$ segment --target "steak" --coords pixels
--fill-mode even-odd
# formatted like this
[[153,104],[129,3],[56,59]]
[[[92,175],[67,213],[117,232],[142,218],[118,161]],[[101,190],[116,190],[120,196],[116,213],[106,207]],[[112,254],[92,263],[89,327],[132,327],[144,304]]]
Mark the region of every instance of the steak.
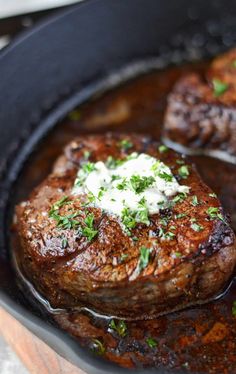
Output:
[[[73,308],[85,306],[101,313],[126,319],[146,319],[181,309],[191,305],[204,303],[220,295],[232,275],[236,261],[235,236],[229,225],[228,219],[214,193],[201,180],[193,165],[187,164],[185,157],[161,146],[155,140],[139,135],[107,135],[81,136],[70,143],[56,162],[53,171],[32,193],[29,199],[16,207],[17,228],[21,243],[18,255],[25,274],[43,296],[47,298],[53,308]],[[179,183],[190,187],[190,194],[179,194],[173,199],[174,203],[170,207],[150,216],[149,224],[139,223],[128,233],[124,230],[118,218],[85,201],[85,196],[76,196],[71,192],[78,171],[87,162],[102,161],[124,159],[134,151],[151,155],[168,165]],[[151,249],[145,263],[141,266],[142,247]],[[85,231],[85,224],[92,213],[93,218],[89,233]],[[183,165],[188,167],[188,175],[180,176],[179,170]],[[128,149],[120,148],[123,139],[130,145]],[[83,228],[82,233],[78,228],[78,224]]]
[[[232,162],[236,162],[236,48],[218,57],[213,61],[203,77],[195,73],[189,74],[181,78],[176,84],[173,90],[168,97],[168,104],[164,121],[164,125],[163,136],[167,143],[176,149],[184,151],[185,153],[206,154]],[[180,149],[179,145],[183,146]]]

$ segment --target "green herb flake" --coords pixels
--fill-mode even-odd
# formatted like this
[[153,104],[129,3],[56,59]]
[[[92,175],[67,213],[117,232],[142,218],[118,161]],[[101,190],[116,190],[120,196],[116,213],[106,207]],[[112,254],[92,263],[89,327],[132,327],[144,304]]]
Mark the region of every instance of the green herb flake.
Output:
[[176,161],[177,164],[182,165],[184,164],[184,160],[178,159]]
[[195,194],[192,199],[191,205],[195,206],[199,205],[199,203],[198,198]]
[[106,350],[105,347],[101,341],[97,339],[94,339],[92,340],[93,344],[93,352],[99,355],[103,355],[104,354]]
[[183,165],[178,169],[178,173],[181,178],[186,179],[189,175],[189,169],[187,165]]
[[160,145],[158,148],[159,152],[162,153],[168,152],[168,150],[169,150],[167,146],[163,145]]
[[126,139],[124,139],[119,143],[119,147],[120,146],[122,150],[126,151],[133,147],[133,143]]
[[156,340],[150,337],[149,336],[146,340],[146,342],[149,347],[153,349],[157,347],[158,344]]
[[134,191],[134,192],[138,194],[143,192],[155,182],[155,178],[151,176],[148,177],[144,176],[142,177],[138,175],[132,175],[130,179],[130,183],[132,188]]
[[234,301],[232,307],[232,314],[235,318],[236,316],[236,301]]
[[213,93],[215,97],[218,97],[225,93],[228,89],[229,88],[229,84],[225,83],[222,81],[216,78],[212,80],[213,89]]
[[122,338],[126,336],[128,331],[127,332],[127,327],[126,323],[122,320],[119,320],[117,323],[113,318],[109,324],[109,328],[110,328],[118,334]]
[[224,222],[225,224],[225,222],[224,218],[220,212],[218,207],[209,207],[207,211],[206,212],[208,215],[210,219],[218,219]]
[[84,173],[89,174],[94,171],[96,170],[95,163],[89,162],[85,163],[82,167],[82,168],[84,172]]
[[180,219],[185,217],[188,215],[185,213],[180,213],[175,215],[175,219]]
[[172,199],[172,203],[175,204],[180,203],[185,199],[187,195],[184,193],[180,193],[177,195]]
[[182,254],[179,252],[175,252],[174,255],[177,259],[178,258],[182,257]]
[[151,250],[151,249],[144,246],[143,245],[140,249],[139,267],[139,269],[140,271],[144,269],[148,266]]
[[128,183],[126,179],[127,178],[123,178],[123,180],[119,183],[116,185],[116,188],[121,191],[126,190],[128,187]]
[[106,161],[106,165],[108,169],[116,169],[116,168],[124,163],[124,160],[118,159],[113,158],[112,156],[108,156],[107,160]]
[[173,176],[172,175],[167,173],[163,171],[161,173],[161,171],[157,173],[158,177],[165,180],[167,182],[171,182],[173,180]]
[[82,235],[86,237],[90,241],[98,234],[98,230],[95,230],[94,227],[94,215],[93,213],[89,213],[85,218],[84,222],[86,226],[82,228]]
[[203,230],[203,226],[200,225],[196,223],[192,223],[191,226],[191,227],[194,231],[199,232]]

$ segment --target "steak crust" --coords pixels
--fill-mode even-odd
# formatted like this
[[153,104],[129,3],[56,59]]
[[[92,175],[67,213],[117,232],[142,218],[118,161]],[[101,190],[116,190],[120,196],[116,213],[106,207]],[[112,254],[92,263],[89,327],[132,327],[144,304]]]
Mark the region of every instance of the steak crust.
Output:
[[[177,82],[168,98],[168,104],[165,116],[163,135],[167,143],[176,149],[192,153],[206,154],[232,162],[236,162],[236,49],[234,49],[216,58],[211,64],[204,77],[194,73],[186,75]],[[225,85],[225,89],[223,88],[214,89],[214,82]],[[184,148],[177,147],[179,145],[183,146]]]
[[[56,162],[52,173],[32,193],[29,199],[16,207],[17,228],[21,243],[19,257],[25,274],[33,283],[38,291],[45,296],[54,308],[68,308],[85,306],[101,313],[127,319],[147,319],[192,305],[206,302],[222,292],[233,271],[236,261],[235,237],[221,206],[218,200],[200,178],[193,165],[189,165],[190,174],[185,180],[178,177],[179,160],[187,161],[174,151],[160,152],[156,142],[147,137],[135,135],[107,135],[80,137],[69,144],[62,155]],[[71,190],[78,170],[85,161],[85,154],[90,154],[90,162],[105,161],[110,156],[123,159],[134,150],[139,153],[144,152],[161,160],[169,166],[180,183],[190,187],[190,193],[170,209],[162,211],[150,217],[150,225],[138,224],[132,231],[132,236],[128,236],[121,227],[117,218],[92,206],[84,207],[81,198],[72,194]],[[94,226],[99,232],[91,241],[77,233],[75,229],[59,229],[49,213],[53,204],[66,195],[71,201],[61,207],[60,214],[65,215],[74,211],[80,211],[79,221],[83,224],[87,212],[94,214]],[[152,249],[148,264],[143,270],[139,269],[140,250],[142,246]],[[132,149],[126,150],[120,149],[120,141],[124,138],[133,144]],[[211,218],[207,212],[210,207],[218,207],[219,217]],[[169,239],[160,235],[162,231],[168,232],[172,231],[175,235]],[[196,222],[203,228],[199,231],[194,231],[192,222]],[[193,203],[197,196],[198,203]]]

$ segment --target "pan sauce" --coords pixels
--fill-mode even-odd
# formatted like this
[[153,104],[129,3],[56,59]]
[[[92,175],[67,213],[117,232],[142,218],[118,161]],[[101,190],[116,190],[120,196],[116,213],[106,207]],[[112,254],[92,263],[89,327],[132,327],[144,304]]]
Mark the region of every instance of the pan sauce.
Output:
[[[77,338],[81,344],[101,355],[105,358],[127,368],[154,367],[193,372],[218,373],[236,373],[236,318],[232,313],[233,302],[236,298],[236,282],[233,281],[230,288],[221,299],[200,307],[196,307],[153,320],[143,321],[127,322],[117,330],[117,324],[111,324],[111,318],[102,318],[87,310],[79,311],[63,311],[51,312],[57,323],[69,333]],[[47,138],[38,148],[26,167],[18,185],[17,197],[18,201],[23,200],[34,187],[50,172],[53,162],[60,153],[63,146],[78,134],[99,133],[106,131],[133,131],[151,135],[156,138],[160,139],[161,125],[167,95],[176,79],[187,71],[192,70],[204,71],[204,64],[198,64],[169,69],[165,71],[150,73],[124,85],[111,92],[95,98],[77,111],[72,112]],[[203,156],[196,156],[191,158],[196,164],[203,179],[218,195],[225,209],[230,213],[234,229],[236,229],[236,166],[225,162]]]

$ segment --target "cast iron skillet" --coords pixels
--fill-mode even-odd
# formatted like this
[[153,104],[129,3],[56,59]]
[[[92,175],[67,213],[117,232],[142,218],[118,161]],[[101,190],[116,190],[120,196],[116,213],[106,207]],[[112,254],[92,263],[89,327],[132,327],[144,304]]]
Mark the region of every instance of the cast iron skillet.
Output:
[[0,101],[0,304],[23,324],[65,358],[89,373],[116,373],[129,372],[95,357],[78,345],[76,341],[55,326],[50,320],[45,318],[45,313],[42,308],[29,302],[19,289],[10,258],[10,224],[12,217],[13,196],[14,186],[25,161],[29,156],[37,142],[70,110],[76,105],[83,102],[97,92],[116,85],[121,81],[142,72],[147,68],[161,67],[169,63],[178,63],[184,61],[213,55],[235,44],[236,38],[236,2],[232,0],[177,0],[127,0],[123,1],[111,0],[89,0],[57,15],[17,39],[0,54],[0,74],[1,78]]

